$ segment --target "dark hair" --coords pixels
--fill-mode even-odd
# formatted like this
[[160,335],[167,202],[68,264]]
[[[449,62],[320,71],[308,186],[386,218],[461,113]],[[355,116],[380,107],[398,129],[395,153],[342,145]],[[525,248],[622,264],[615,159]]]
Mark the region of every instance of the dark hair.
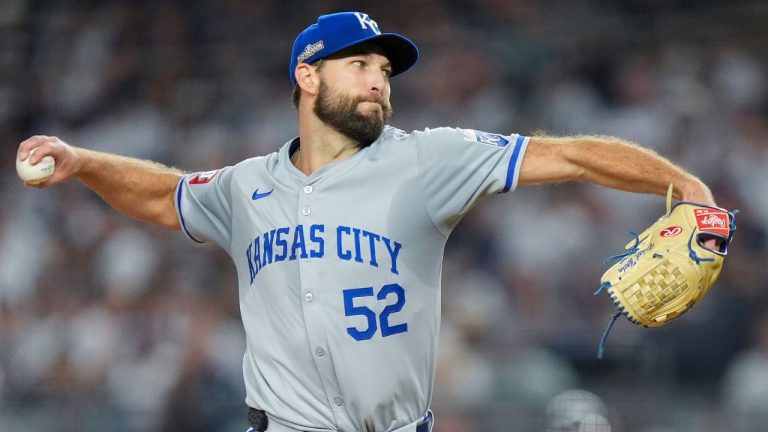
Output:
[[301,89],[297,83],[293,88],[292,95],[292,103],[295,109],[298,109],[299,103],[301,96]]

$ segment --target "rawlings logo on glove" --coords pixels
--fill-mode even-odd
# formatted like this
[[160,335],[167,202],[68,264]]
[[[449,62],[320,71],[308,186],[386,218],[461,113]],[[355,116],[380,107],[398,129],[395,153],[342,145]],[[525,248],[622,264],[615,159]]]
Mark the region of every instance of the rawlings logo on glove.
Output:
[[[671,184],[667,196],[667,212],[639,236],[633,233],[635,239],[625,246],[626,252],[609,258],[605,261],[619,260],[601,277],[601,285],[596,294],[606,290],[619,310],[613,317],[601,340],[597,357],[602,358],[605,341],[616,319],[623,314],[633,323],[647,327],[658,327],[683,314],[704,296],[719,275],[730,243],[736,228],[734,214],[723,209],[682,201],[671,208]],[[705,243],[717,245],[713,248],[705,247]]]

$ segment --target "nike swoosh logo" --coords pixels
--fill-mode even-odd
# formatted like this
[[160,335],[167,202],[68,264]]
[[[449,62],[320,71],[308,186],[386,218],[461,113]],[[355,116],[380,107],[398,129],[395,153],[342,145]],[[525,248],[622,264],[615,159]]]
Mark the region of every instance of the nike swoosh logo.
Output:
[[267,197],[268,196],[272,193],[274,189],[267,192],[261,193],[260,194],[257,188],[252,195],[252,200],[256,200]]

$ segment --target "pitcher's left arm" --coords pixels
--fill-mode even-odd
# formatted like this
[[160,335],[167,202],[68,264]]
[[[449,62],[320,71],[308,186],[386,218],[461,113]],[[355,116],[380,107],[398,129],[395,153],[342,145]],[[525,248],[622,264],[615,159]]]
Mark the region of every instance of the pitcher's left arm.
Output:
[[716,205],[710,189],[698,178],[657,153],[634,143],[616,137],[600,136],[578,136],[566,137],[532,136],[521,166],[519,185],[543,183],[551,183],[574,180],[585,181],[615,189],[633,192],[665,195],[669,184],[674,184],[673,196],[678,199],[712,206]]

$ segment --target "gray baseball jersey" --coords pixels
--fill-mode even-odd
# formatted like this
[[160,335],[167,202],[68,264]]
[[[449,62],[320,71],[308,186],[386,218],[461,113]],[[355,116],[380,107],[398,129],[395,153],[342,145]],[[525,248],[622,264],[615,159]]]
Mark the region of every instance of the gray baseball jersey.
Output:
[[237,267],[241,313],[248,341],[243,364],[247,405],[267,411],[272,421],[307,431],[390,431],[408,425],[425,415],[431,402],[440,320],[440,287],[443,253],[447,238],[462,216],[485,196],[514,189],[529,138],[517,135],[507,136],[465,129],[441,128],[408,133],[388,126],[377,141],[345,160],[330,164],[307,177],[290,162],[290,154],[298,145],[298,138],[284,144],[278,152],[214,171],[187,175],[180,181],[176,195],[178,216],[185,233],[196,242],[213,242],[228,251]]

